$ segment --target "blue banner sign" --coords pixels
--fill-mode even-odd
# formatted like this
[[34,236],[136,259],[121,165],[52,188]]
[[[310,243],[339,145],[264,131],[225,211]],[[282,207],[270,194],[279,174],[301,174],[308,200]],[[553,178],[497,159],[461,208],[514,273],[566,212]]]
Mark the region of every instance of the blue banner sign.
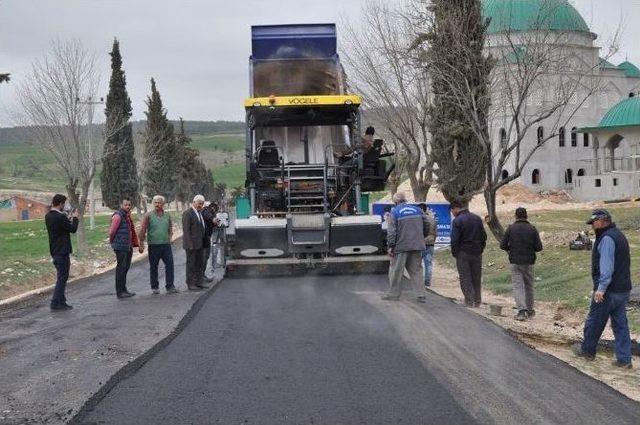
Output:
[[[426,203],[427,208],[431,210],[436,218],[437,222],[437,230],[436,245],[449,245],[451,238],[451,223],[452,221],[451,208],[449,203]],[[372,205],[372,214],[381,216],[384,222],[384,215],[386,211],[390,211],[395,205],[391,203],[381,202],[377,202]],[[425,205],[425,203],[411,203],[414,205]]]

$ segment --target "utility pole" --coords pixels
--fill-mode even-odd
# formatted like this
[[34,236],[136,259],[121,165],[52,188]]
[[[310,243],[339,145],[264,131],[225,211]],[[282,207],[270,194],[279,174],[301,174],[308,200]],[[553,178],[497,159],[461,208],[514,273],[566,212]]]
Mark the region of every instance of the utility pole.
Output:
[[94,162],[93,167],[93,174],[90,181],[89,194],[90,229],[95,230],[95,209],[94,188],[95,168],[96,164],[93,158],[93,128],[92,124],[94,111],[94,105],[100,105],[104,104],[104,99],[101,97],[99,101],[94,101],[90,95],[86,101],[82,101],[78,98],[76,98],[76,103],[81,104],[88,105],[88,120],[87,124],[88,130],[88,151],[89,159]]

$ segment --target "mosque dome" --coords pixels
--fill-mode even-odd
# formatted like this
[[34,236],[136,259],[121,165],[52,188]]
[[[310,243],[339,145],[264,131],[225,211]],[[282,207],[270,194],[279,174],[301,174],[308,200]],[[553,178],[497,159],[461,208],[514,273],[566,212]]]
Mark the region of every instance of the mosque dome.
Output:
[[614,128],[634,126],[640,126],[640,97],[636,96],[633,96],[618,103],[609,110],[602,119],[599,125],[599,128]]
[[521,32],[535,30],[544,30],[587,33],[594,37],[585,21],[578,11],[566,0],[483,0],[483,10],[484,16],[491,19],[488,31],[491,35],[508,32]]

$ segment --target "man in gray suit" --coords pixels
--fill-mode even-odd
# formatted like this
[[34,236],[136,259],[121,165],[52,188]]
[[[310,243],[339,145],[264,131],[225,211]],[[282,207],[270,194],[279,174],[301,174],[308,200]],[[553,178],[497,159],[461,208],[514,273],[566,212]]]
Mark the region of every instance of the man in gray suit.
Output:
[[204,196],[200,195],[196,195],[193,200],[192,207],[183,212],[182,216],[183,238],[183,247],[186,252],[186,283],[189,290],[197,291],[208,287],[203,284],[203,272],[204,268],[203,259],[203,254],[205,234],[205,223],[201,212],[204,206],[205,200]]

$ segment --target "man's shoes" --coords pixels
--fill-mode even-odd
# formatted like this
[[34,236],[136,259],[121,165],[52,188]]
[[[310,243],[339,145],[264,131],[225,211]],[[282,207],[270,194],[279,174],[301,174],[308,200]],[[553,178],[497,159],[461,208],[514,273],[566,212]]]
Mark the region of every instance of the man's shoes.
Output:
[[133,297],[136,294],[134,293],[127,292],[123,292],[119,294],[117,294],[117,298],[120,299],[124,299]]
[[527,310],[520,310],[517,314],[515,318],[516,320],[521,321],[526,321],[528,317],[528,315]]
[[201,291],[203,288],[197,285],[188,285],[188,290],[193,291]]
[[536,313],[536,311],[532,309],[527,311],[528,318],[531,318],[535,317]]
[[53,311],[66,311],[71,310],[74,308],[72,306],[65,303],[66,304],[52,304],[49,308]]
[[160,294],[160,290],[157,288],[152,288],[152,293],[156,295],[159,294]]
[[616,360],[611,364],[615,367],[625,369],[633,369],[632,362],[624,363],[626,362],[621,362],[618,360]]
[[420,303],[426,303],[426,297],[424,296],[418,296],[417,298],[417,302]]
[[381,297],[381,300],[388,301],[399,301],[399,296],[385,295]]
[[203,283],[195,285],[199,288],[204,289],[208,289],[210,286]]
[[179,292],[174,286],[172,286],[167,288],[166,289],[166,293],[169,294],[175,294]]
[[214,277],[210,277],[204,276],[204,280],[205,282],[209,282],[209,283],[214,281]]
[[582,345],[578,343],[573,345],[572,350],[575,355],[579,357],[581,357],[588,361],[594,361],[595,359],[595,355],[593,354],[587,353],[582,350]]

